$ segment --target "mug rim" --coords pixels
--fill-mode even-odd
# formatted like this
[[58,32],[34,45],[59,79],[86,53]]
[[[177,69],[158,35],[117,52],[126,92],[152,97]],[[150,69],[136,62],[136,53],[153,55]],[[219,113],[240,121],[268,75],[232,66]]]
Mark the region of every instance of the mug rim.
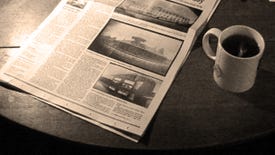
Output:
[[[261,57],[265,49],[265,42],[262,35],[255,29],[251,27],[244,25],[235,25],[228,27],[222,31],[218,39],[218,43],[220,47],[221,47],[224,52],[225,53],[234,58],[241,59],[252,59],[256,58]],[[226,39],[221,40],[223,35],[228,31],[233,29],[236,28],[240,28],[248,30],[251,32],[252,32],[258,36],[258,39],[256,40],[257,44],[259,47],[259,52],[257,54],[250,57],[239,57],[234,55],[230,53],[226,50],[224,48],[222,45],[222,42]],[[260,44],[259,42],[258,40],[260,40]],[[230,34],[229,36],[231,36]],[[226,38],[228,38],[227,36]],[[259,46],[260,45],[262,46]]]

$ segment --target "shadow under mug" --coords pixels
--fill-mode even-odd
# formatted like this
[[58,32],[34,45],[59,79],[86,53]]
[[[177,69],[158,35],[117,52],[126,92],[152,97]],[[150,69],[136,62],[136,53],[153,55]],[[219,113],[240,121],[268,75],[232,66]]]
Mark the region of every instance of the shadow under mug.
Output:
[[[259,63],[264,51],[265,45],[264,39],[259,32],[252,28],[244,25],[235,25],[229,27],[222,31],[216,28],[213,28],[207,31],[203,37],[202,44],[203,49],[207,56],[211,59],[215,61],[214,69],[213,73],[214,79],[218,86],[228,91],[237,93],[244,92],[250,89],[254,85],[258,67]],[[227,51],[223,46],[224,41],[228,38],[236,35],[241,36],[245,36],[245,37],[253,39],[256,43],[258,47],[258,52],[253,55],[248,57],[244,57],[233,55],[231,51]],[[210,36],[218,37],[217,47],[216,52],[212,49],[209,42]],[[246,52],[251,52],[250,50]]]

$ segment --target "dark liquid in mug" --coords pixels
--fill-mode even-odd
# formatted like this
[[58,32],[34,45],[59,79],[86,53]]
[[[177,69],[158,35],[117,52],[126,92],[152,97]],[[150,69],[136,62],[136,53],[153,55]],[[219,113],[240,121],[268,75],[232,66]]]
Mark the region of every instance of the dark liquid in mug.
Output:
[[229,53],[235,56],[242,57],[250,57],[254,56],[258,54],[260,50],[258,45],[256,41],[254,39],[244,35],[232,35],[225,39],[222,44],[223,48]]

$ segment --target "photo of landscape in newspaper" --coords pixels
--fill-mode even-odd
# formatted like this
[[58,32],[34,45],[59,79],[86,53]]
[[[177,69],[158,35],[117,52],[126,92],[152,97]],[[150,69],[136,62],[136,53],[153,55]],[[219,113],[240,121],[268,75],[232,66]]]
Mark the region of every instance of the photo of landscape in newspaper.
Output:
[[126,63],[148,70],[161,75],[166,75],[169,68],[180,49],[183,43],[183,41],[166,36],[134,26],[127,24],[114,20],[110,20],[109,22],[97,37],[91,44],[88,49],[93,51]]
[[162,81],[146,75],[136,72],[120,66],[111,63],[104,72],[102,76],[98,80],[93,88],[119,98],[130,102],[146,108],[149,106],[153,98],[157,92],[161,85]]
[[126,0],[120,4],[115,10],[115,12],[143,20],[167,27],[177,30],[185,32],[187,32],[190,26],[191,27],[192,26],[200,15],[202,11],[197,9],[192,8],[178,3],[166,0],[149,0],[151,1],[145,0]]

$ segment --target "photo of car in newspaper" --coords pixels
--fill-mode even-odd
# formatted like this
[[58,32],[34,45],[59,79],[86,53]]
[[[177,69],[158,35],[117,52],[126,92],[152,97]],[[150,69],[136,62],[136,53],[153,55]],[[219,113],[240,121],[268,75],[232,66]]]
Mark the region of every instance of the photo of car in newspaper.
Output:
[[152,100],[159,88],[162,82],[162,81],[143,74],[128,69],[111,63],[107,68],[103,74],[96,83],[94,87],[96,89],[104,92],[108,94],[119,98],[130,102],[146,108],[149,106]]

